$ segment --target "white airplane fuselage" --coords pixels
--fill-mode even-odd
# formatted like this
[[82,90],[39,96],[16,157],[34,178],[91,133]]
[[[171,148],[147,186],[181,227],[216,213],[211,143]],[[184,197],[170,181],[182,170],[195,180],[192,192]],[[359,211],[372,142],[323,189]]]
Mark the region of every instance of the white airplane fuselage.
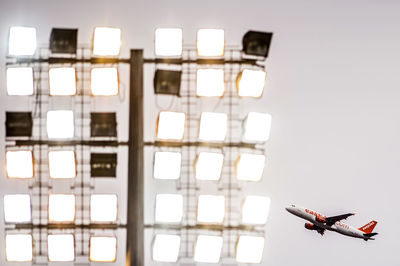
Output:
[[366,240],[374,240],[373,238],[365,236],[363,231],[346,224],[340,221],[338,221],[331,225],[318,221],[317,217],[327,217],[316,212],[303,207],[297,206],[291,206],[286,208],[287,211],[292,214],[308,221],[320,228],[327,230],[332,231],[348,236],[356,238],[360,238]]

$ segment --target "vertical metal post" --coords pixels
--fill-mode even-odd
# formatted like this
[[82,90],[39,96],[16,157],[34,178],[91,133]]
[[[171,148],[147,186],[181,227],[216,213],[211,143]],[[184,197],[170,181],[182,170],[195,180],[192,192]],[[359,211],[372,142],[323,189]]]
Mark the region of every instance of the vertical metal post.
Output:
[[126,266],[143,266],[144,264],[144,214],[143,209],[144,191],[143,150],[144,145],[143,136],[143,127],[144,129],[143,119],[143,50],[136,50],[131,50],[130,57],[130,82],[129,105],[129,142],[128,179],[127,208],[127,226],[126,259]]

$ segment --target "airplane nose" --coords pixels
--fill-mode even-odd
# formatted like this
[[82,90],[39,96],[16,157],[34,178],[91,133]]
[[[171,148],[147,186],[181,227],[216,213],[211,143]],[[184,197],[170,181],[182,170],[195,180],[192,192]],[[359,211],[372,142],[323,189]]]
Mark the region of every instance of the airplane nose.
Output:
[[289,212],[290,212],[290,211],[289,207],[284,208]]

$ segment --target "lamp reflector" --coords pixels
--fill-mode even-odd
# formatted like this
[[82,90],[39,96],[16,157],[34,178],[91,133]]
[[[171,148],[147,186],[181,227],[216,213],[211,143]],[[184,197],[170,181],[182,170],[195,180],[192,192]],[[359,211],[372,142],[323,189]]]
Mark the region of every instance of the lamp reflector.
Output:
[[9,33],[9,55],[16,56],[31,56],[35,54],[37,42],[36,44],[36,29],[32,27],[21,27],[17,26],[15,27],[11,27]]
[[69,110],[57,110],[53,111],[47,111],[47,132],[48,138],[53,139],[66,139],[74,137],[74,116],[73,111]]
[[205,223],[220,224],[224,221],[225,207],[225,200],[224,196],[206,195],[200,195],[198,199],[197,220],[200,223]]
[[109,223],[116,222],[117,218],[117,195],[113,194],[95,194],[91,196],[90,207],[90,218],[92,222],[105,222]]
[[271,127],[272,117],[270,114],[264,113],[250,112],[247,117],[245,121],[244,128],[244,138],[246,141],[257,142],[264,142],[268,140],[269,140]]
[[90,237],[90,251],[89,255],[90,261],[95,262],[114,262],[116,259],[117,241],[116,237],[101,237],[95,236],[97,237]]
[[222,56],[224,53],[224,46],[225,42],[224,37],[224,30],[220,29],[199,29],[197,33],[197,52],[199,56]]
[[48,235],[48,260],[51,262],[63,262],[74,261],[75,259],[75,255],[74,236],[71,234],[51,234],[53,235]]
[[120,51],[121,41],[121,29],[117,28],[105,27],[96,27],[94,31],[93,44],[93,55],[98,56],[118,56]]
[[260,56],[266,58],[268,55],[273,33],[268,32],[248,31],[244,36],[242,40],[243,50],[244,53],[248,55]]
[[76,93],[76,77],[75,68],[71,67],[60,67],[58,68],[50,68],[49,73],[49,75],[50,95],[57,96],[62,96],[75,95]]
[[211,180],[215,181],[219,180],[221,175],[223,164],[224,156],[222,153],[206,152],[200,152],[195,163],[196,177],[197,180]]
[[7,69],[7,91],[8,95],[13,96],[24,96],[33,95],[34,89],[33,67],[11,67]]
[[93,68],[91,71],[91,91],[93,95],[98,96],[109,96],[118,95],[119,90],[118,72],[116,68],[112,67],[107,67],[103,68]]
[[223,242],[223,237],[219,236],[199,235],[196,242],[194,254],[194,259],[196,262],[213,263],[218,263],[220,260]]
[[67,223],[75,221],[75,195],[69,194],[49,194],[48,213],[48,218],[49,222],[54,222],[56,223],[63,222]]
[[9,262],[27,262],[32,261],[33,254],[32,241],[32,235],[28,234],[7,234],[5,239],[6,251],[6,260]]
[[21,150],[17,151],[7,151],[6,154],[6,166],[7,174],[9,178],[32,178],[34,173],[33,172],[33,156],[31,151]]
[[183,44],[182,35],[182,29],[178,28],[158,28],[155,32],[155,52],[156,56],[182,56],[182,42]]
[[166,70],[157,69],[155,73],[154,80],[154,90],[155,94],[161,94],[174,95],[179,96],[180,92],[181,79],[182,71],[178,71]]
[[161,223],[177,223],[181,222],[183,214],[183,199],[182,195],[176,194],[158,194],[156,197],[155,220],[156,222]]
[[203,141],[224,141],[225,139],[227,127],[227,114],[223,113],[206,112],[202,112],[200,122],[199,139]]
[[54,28],[53,28],[51,32],[50,39],[50,49],[52,53],[76,54],[77,46],[77,36],[78,30],[76,29]]
[[31,221],[31,204],[30,195],[24,194],[16,194],[12,195],[4,195],[4,217],[6,223],[26,223]]
[[265,156],[263,155],[243,153],[239,156],[239,158],[236,164],[236,172],[237,178],[238,180],[247,181],[260,181],[262,177],[265,164]]
[[178,259],[179,252],[180,248],[180,244],[181,240],[180,236],[176,235],[161,234],[157,234],[155,237],[153,244],[153,259],[154,261],[165,262],[176,262]]
[[265,84],[266,75],[266,71],[256,70],[246,69],[239,73],[237,80],[237,87],[238,95],[241,97],[253,97],[258,98],[262,96]]
[[185,113],[179,112],[175,112],[163,111],[159,113],[158,121],[157,134],[157,138],[161,139],[162,140],[180,140],[182,139],[184,135],[185,121]]
[[153,175],[155,179],[176,180],[180,178],[181,168],[181,153],[179,152],[155,152],[154,161],[154,170]]
[[49,173],[51,178],[58,178],[62,179],[67,178],[75,178],[76,176],[76,165],[75,152],[73,151],[68,151],[62,150],[64,151],[49,151],[48,155],[49,163]]
[[245,236],[243,235],[239,237],[236,248],[236,261],[240,262],[241,263],[261,263],[264,247],[264,241],[265,243],[264,237],[250,236]]
[[271,201],[269,197],[257,196],[247,196],[244,201],[242,208],[242,217],[241,222],[244,224],[265,224],[267,221],[270,208],[270,203]]
[[32,128],[33,124],[32,117],[32,113],[30,112],[7,112],[6,110],[6,137],[31,137],[32,135]]
[[197,72],[196,88],[196,92],[197,96],[204,97],[219,97],[223,96],[225,88],[224,81],[224,69],[198,69]]
[[105,113],[96,113],[92,112],[91,115],[91,137],[116,137],[117,135],[117,129],[116,114],[115,112]]
[[117,158],[117,154],[115,153],[91,153],[90,163],[91,167],[91,177],[116,177]]

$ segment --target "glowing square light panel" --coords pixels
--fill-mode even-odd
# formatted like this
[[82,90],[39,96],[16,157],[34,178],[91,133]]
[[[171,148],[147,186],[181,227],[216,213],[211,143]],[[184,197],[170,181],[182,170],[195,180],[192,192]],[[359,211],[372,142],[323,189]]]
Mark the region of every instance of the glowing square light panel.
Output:
[[225,200],[224,196],[206,195],[200,195],[198,199],[197,218],[198,223],[207,223],[218,224],[222,223],[224,219],[225,209]]
[[90,213],[91,221],[94,222],[115,222],[117,219],[117,195],[113,194],[96,194],[91,196],[90,209]]
[[117,28],[105,27],[96,27],[94,32],[93,45],[93,54],[96,56],[115,56],[119,55],[121,43],[121,29]]
[[61,67],[59,68],[50,68],[49,73],[49,75],[50,95],[56,96],[59,95],[61,96],[74,95],[76,94],[76,73],[74,68],[72,67]]
[[178,28],[158,28],[155,32],[155,52],[157,56],[182,56],[182,29]]
[[180,244],[181,240],[180,236],[174,235],[161,234],[157,234],[155,237],[153,245],[153,260],[155,261],[166,262],[176,262],[178,258],[180,248]]
[[53,139],[66,139],[74,137],[74,116],[73,111],[69,110],[58,110],[54,111],[47,111],[47,132],[48,138]]
[[245,263],[261,263],[264,247],[264,241],[265,243],[264,237],[248,236],[240,236],[237,244],[236,251],[236,259],[238,262]]
[[252,154],[242,153],[244,154],[241,154],[236,165],[236,172],[237,178],[238,180],[247,181],[260,181],[262,177],[265,164],[265,157],[264,155]]
[[176,194],[158,194],[156,197],[155,220],[156,222],[163,223],[177,223],[181,222],[183,214],[183,199],[182,195]]
[[49,169],[50,177],[53,178],[75,178],[76,176],[76,166],[75,155],[74,151],[49,151],[48,155],[49,157]]
[[114,262],[116,259],[117,240],[116,237],[91,237],[90,240],[90,253],[89,255],[90,261],[95,262]]
[[5,239],[6,251],[6,260],[9,262],[27,262],[32,261],[33,254],[32,245],[32,236],[29,234],[8,234]]
[[238,95],[241,97],[255,97],[257,98],[262,96],[265,84],[266,76],[266,71],[245,69],[241,73],[238,80],[237,87],[238,91]]
[[75,195],[69,194],[51,194],[49,195],[48,218],[50,222],[53,222],[57,223],[60,222],[73,222],[75,219]]
[[54,234],[52,235],[48,235],[48,257],[49,261],[54,262],[61,262],[74,261],[75,259],[75,253],[74,238],[72,234]]
[[8,95],[17,96],[25,96],[32,95],[34,91],[33,68],[29,67],[12,67],[7,69],[7,91]]
[[196,164],[195,165],[196,175],[196,179],[201,180],[212,180],[216,181],[220,179],[221,174],[223,165],[224,156],[222,153],[204,152],[200,152],[197,158]]
[[270,136],[272,117],[270,114],[264,113],[250,112],[247,117],[245,121],[244,138],[246,141],[257,142],[264,142],[268,140]]
[[199,235],[196,242],[194,256],[194,260],[197,262],[214,263],[218,263],[220,259],[223,242],[223,238],[219,236],[218,236]]
[[9,55],[16,56],[30,56],[35,54],[37,44],[36,37],[36,29],[32,27],[11,27],[9,33]]
[[106,68],[93,68],[91,71],[91,90],[93,95],[100,96],[110,96],[117,95],[119,91],[118,78],[118,72],[116,68],[112,67]]
[[4,217],[6,223],[22,223],[31,221],[31,204],[30,195],[24,194],[16,194],[12,195],[4,195]]
[[19,151],[7,151],[6,154],[6,164],[7,176],[10,178],[32,178],[33,176],[33,156],[31,151],[25,151],[21,150]]
[[185,118],[185,113],[177,112],[171,112],[163,111],[159,113],[157,132],[157,138],[164,140],[180,140],[182,139],[184,134]]
[[199,56],[222,56],[224,53],[224,46],[225,42],[224,37],[224,30],[220,29],[199,29],[197,33],[197,52]]
[[224,69],[198,69],[197,72],[196,88],[196,92],[197,96],[206,97],[219,97],[223,96],[225,88],[224,81]]
[[199,139],[203,141],[224,141],[226,135],[227,125],[227,114],[223,113],[206,112],[202,112],[200,122]]
[[153,175],[155,179],[170,180],[176,180],[180,178],[181,168],[181,159],[182,157],[180,152],[155,152],[154,163],[154,170]]
[[269,197],[257,196],[247,196],[244,201],[242,208],[242,218],[241,220],[243,224],[265,224],[267,221],[270,208],[270,203],[271,201]]

